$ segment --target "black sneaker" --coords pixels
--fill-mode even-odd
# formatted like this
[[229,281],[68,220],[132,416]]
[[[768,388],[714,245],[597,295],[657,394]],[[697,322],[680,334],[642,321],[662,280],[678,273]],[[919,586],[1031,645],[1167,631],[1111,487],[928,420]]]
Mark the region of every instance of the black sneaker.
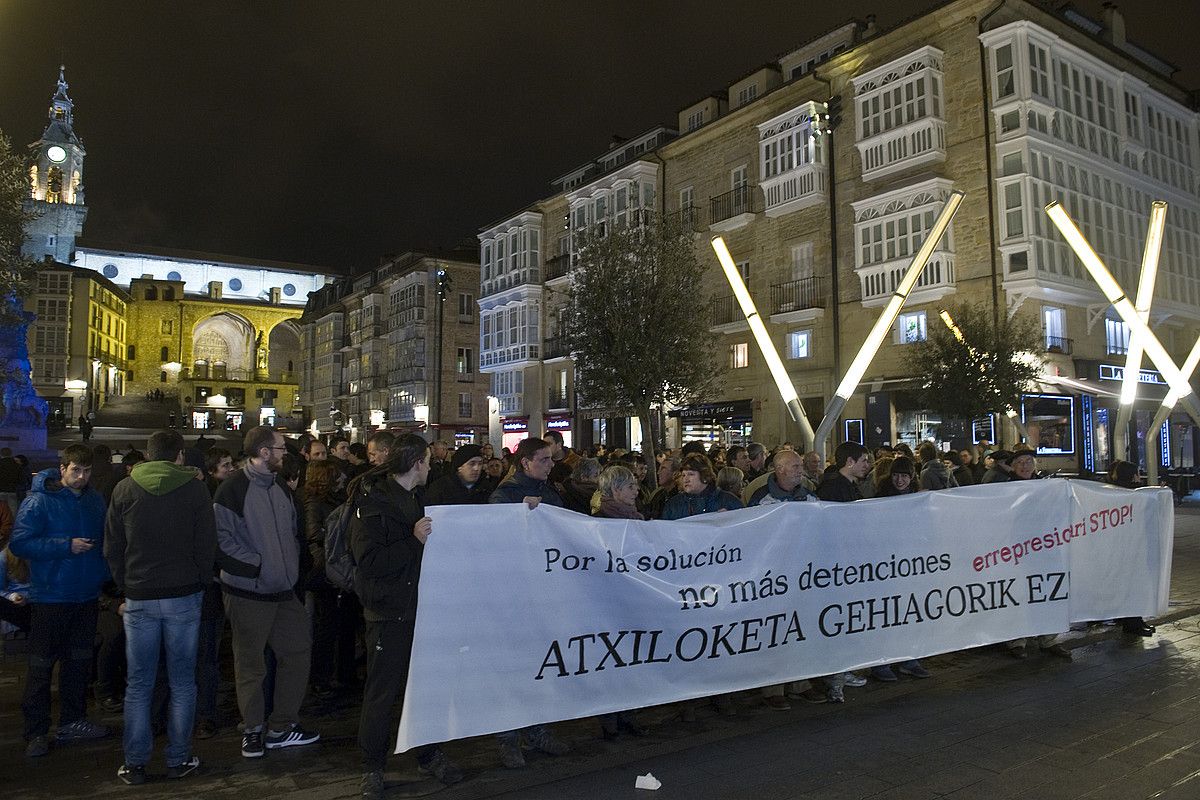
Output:
[[96,724],[84,718],[59,727],[56,736],[56,741],[61,743],[65,742],[89,740],[105,738],[111,734],[108,726]]
[[312,744],[320,740],[320,733],[307,731],[298,725],[294,725],[288,730],[280,732],[269,731],[265,738],[265,744],[267,749],[275,749]]
[[465,777],[463,771],[442,752],[439,748],[429,759],[418,765],[420,771],[431,775],[445,785],[451,785],[462,781]]
[[263,735],[261,731],[243,733],[241,752],[244,757],[249,758],[262,758],[265,752]]
[[25,754],[28,758],[41,757],[47,755],[49,751],[49,743],[47,735],[40,735],[34,737],[28,741]]
[[200,767],[200,760],[198,756],[192,755],[189,760],[177,765],[168,766],[167,773],[167,778],[172,779],[181,779],[195,772]]
[[127,785],[141,785],[145,783],[147,779],[144,765],[135,765],[123,764],[117,771],[118,778]]

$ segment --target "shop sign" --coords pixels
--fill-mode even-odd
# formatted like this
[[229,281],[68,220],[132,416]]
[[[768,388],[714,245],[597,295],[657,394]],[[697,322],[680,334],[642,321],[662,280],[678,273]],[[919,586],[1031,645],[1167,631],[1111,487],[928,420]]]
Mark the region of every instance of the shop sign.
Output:
[[559,418],[550,418],[545,421],[545,428],[548,430],[571,430],[571,418],[561,417]]
[[528,432],[528,418],[510,418],[502,421],[502,430],[507,433],[514,432]]
[[753,414],[753,403],[751,399],[734,401],[724,401],[683,407],[669,412],[669,416],[678,418],[684,421],[697,420],[713,420],[733,418],[739,418],[750,419]]
[[[1124,367],[1119,365],[1099,364],[1099,380],[1119,381],[1123,380]],[[1162,376],[1160,372],[1148,369],[1139,371],[1138,382],[1149,384],[1168,385],[1166,380]]]

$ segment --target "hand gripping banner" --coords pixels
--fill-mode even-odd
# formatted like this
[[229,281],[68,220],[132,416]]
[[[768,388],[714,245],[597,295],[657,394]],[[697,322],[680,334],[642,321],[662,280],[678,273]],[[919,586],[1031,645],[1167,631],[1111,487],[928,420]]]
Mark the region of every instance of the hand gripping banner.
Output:
[[795,502],[714,514],[674,522],[595,519],[547,506],[504,505],[432,507],[433,531],[424,550],[414,647],[396,750],[550,722],[719,694],[1069,629],[1072,622],[1161,614],[1167,607],[1174,524],[1172,497],[1167,489],[1126,490],[1084,481],[1046,480],[977,486],[849,503]]

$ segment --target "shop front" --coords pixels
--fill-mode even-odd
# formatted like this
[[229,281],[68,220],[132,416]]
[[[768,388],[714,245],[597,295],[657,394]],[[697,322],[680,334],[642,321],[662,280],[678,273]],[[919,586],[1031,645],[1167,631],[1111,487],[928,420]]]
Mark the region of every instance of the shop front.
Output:
[[501,419],[502,441],[502,447],[511,452],[515,452],[517,445],[522,441],[530,436],[528,417],[505,417]]
[[669,411],[668,416],[678,420],[680,439],[680,445],[692,441],[700,441],[707,445],[720,444],[727,446],[748,444],[752,439],[754,402],[750,399],[742,399],[690,405]]
[[563,437],[564,446],[569,448],[574,446],[573,441],[573,426],[571,417],[567,416],[547,416],[544,421],[544,427],[546,431],[558,431]]

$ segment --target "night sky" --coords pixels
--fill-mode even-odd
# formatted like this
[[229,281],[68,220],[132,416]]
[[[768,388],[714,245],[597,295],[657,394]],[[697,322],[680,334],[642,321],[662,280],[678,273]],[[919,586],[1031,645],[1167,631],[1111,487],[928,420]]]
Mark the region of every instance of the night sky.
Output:
[[[679,108],[850,18],[876,13],[883,28],[932,5],[928,0],[697,2],[400,2],[160,2],[0,0],[0,129],[22,148],[41,134],[59,63],[66,63],[77,132],[88,151],[84,175],[89,213],[84,238],[325,265],[342,270],[374,265],[386,253],[474,242],[477,230],[550,193],[549,181],[602,153],[613,135],[633,136],[659,123],[676,124]],[[1176,81],[1200,88],[1200,53],[1178,33],[1200,31],[1200,2],[1123,2],[1129,38],[1181,68]],[[1098,19],[1100,0],[1079,0],[1078,6]],[[1138,8],[1154,9],[1148,18],[1135,17]]]

